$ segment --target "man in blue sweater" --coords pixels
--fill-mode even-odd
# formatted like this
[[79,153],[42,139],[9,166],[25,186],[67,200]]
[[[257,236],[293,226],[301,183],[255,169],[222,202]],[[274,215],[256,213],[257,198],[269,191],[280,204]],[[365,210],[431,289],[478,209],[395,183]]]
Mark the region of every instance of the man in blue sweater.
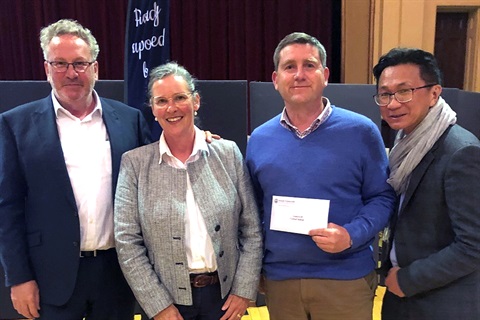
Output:
[[[256,129],[252,134],[248,144],[246,160],[255,185],[258,200],[261,208],[265,238],[263,273],[265,277],[266,300],[271,319],[313,319],[371,319],[374,295],[376,287],[375,262],[371,248],[375,235],[386,226],[394,207],[395,193],[386,181],[388,177],[388,162],[379,130],[373,122],[363,116],[334,106],[322,93],[328,82],[329,70],[326,66],[326,53],[322,44],[315,38],[303,33],[292,33],[284,38],[277,47],[274,54],[275,71],[271,74],[275,88],[281,95],[285,103],[283,112]],[[277,202],[272,203],[273,196],[281,196],[292,202],[301,202],[303,198],[328,200],[328,225],[301,233],[272,230],[272,212],[277,216],[281,212]]]

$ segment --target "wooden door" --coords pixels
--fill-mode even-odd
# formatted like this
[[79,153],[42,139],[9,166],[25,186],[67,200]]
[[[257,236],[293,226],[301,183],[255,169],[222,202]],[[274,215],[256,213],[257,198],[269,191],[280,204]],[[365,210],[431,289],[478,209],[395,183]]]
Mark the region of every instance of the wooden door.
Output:
[[444,87],[448,87],[464,89],[465,60],[466,56],[466,47],[468,16],[468,12],[438,12],[436,18],[436,26],[434,52],[436,58],[443,73]]

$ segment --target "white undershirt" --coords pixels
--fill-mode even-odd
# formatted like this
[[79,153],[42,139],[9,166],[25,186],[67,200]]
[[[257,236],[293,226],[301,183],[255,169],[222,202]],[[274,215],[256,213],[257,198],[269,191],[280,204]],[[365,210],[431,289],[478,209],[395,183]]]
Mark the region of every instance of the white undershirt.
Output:
[[113,215],[112,180],[112,167],[110,141],[102,117],[102,107],[98,95],[94,92],[96,105],[93,111],[82,120],[74,116],[67,110],[61,106],[52,92],[53,103],[56,115],[56,122],[67,169],[74,195],[78,212],[80,224],[80,235],[81,243],[80,247],[82,251],[103,250],[114,247]]
[[[206,225],[200,210],[195,200],[189,176],[187,171],[186,177],[187,181],[186,200],[186,211],[184,216],[185,228],[185,244],[189,269],[190,273],[195,273],[212,272],[217,269],[217,265],[214,251],[211,239],[206,229]],[[159,140],[160,162],[164,161],[169,165],[177,169],[181,169],[186,170],[187,164],[198,160],[203,151],[208,152],[208,150],[203,131],[195,127],[195,138],[193,150],[189,158],[183,163],[172,154],[162,133]]]

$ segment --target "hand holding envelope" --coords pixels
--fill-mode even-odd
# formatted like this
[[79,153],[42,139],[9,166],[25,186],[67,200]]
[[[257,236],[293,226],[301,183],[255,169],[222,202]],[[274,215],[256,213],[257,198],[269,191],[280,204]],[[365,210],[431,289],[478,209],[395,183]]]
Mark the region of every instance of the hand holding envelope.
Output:
[[304,198],[277,196],[272,196],[272,205],[270,229],[280,231],[304,234],[307,236],[310,230],[320,228],[327,228],[330,200],[327,200]]
[[347,230],[341,226],[332,223],[328,223],[328,217],[330,201],[321,199],[300,198],[294,197],[272,196],[272,205],[270,229],[280,231],[310,235],[319,248],[326,252],[335,253],[343,251],[351,246],[351,239]]
[[327,228],[310,230],[309,234],[312,238],[319,248],[326,252],[333,253],[338,253],[350,248],[352,244],[350,236],[347,230],[343,227],[339,225],[332,223],[328,223]]

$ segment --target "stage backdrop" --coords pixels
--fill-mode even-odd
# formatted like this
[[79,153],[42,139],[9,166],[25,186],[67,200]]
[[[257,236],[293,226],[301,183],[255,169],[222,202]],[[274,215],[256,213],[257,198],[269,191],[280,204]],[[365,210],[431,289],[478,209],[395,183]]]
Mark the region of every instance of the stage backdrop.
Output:
[[169,0],[129,0],[127,11],[125,48],[125,73],[124,77],[125,81],[124,100],[130,106],[135,107],[143,111],[145,117],[151,125],[152,133],[154,139],[158,138],[160,131],[158,124],[154,121],[152,114],[148,106],[147,95],[148,77],[149,71],[157,66],[166,62],[170,56],[169,5]]

